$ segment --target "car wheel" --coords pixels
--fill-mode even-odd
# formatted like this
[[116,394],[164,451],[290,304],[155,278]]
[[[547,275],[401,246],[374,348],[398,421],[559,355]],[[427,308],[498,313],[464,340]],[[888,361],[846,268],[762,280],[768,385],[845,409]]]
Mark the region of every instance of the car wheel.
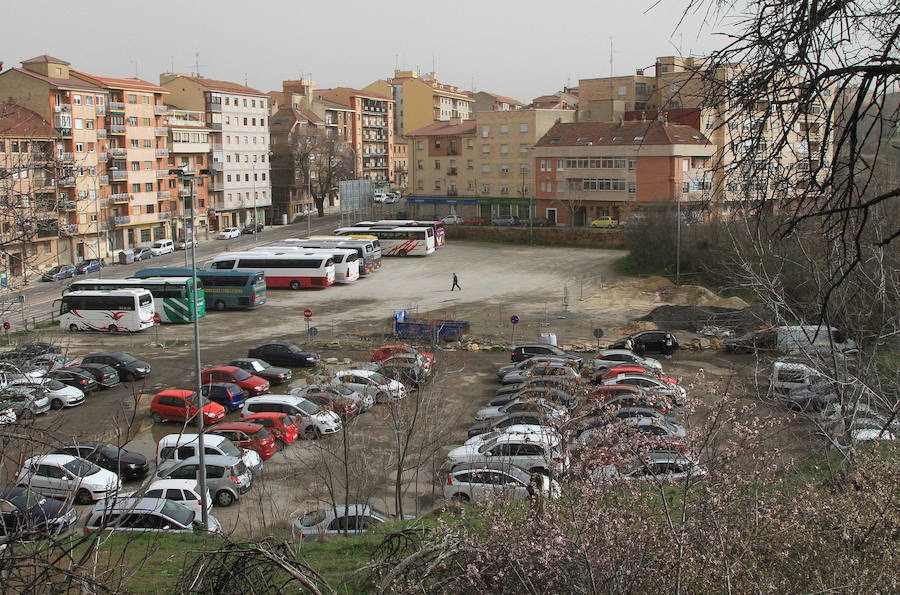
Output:
[[151,417],[154,423],[162,423],[165,421],[163,417],[160,413],[156,412],[154,412]]
[[64,405],[61,399],[54,399],[51,403],[51,409],[55,410],[59,410],[63,408]]
[[387,400],[387,396],[384,392],[380,392],[375,395],[375,403],[382,403],[386,401]]
[[69,325],[69,331],[73,332],[77,332],[79,329],[77,325],[73,323]]
[[321,435],[320,431],[314,426],[308,426],[303,432],[305,439],[320,439]]
[[471,499],[467,494],[459,492],[461,493],[455,493],[451,498],[452,501],[459,503],[468,503]]
[[110,332],[115,332],[118,330],[116,325],[109,325],[107,329],[109,333]]
[[75,496],[75,503],[84,505],[92,503],[93,499],[91,494],[88,490],[84,489],[79,489]]
[[398,256],[404,257],[408,255],[407,251],[405,250],[401,250],[398,252]]
[[214,307],[218,311],[224,311],[226,308],[225,302],[221,300],[217,300]]
[[279,439],[278,438],[275,442],[276,449],[277,451],[281,451],[285,449],[286,445],[286,444],[283,440]]
[[295,280],[290,282],[290,288],[293,290],[299,290],[301,286],[300,285],[299,281]]
[[232,505],[235,501],[235,497],[233,493],[227,490],[221,490],[216,494],[215,499],[215,503],[220,506],[225,507]]

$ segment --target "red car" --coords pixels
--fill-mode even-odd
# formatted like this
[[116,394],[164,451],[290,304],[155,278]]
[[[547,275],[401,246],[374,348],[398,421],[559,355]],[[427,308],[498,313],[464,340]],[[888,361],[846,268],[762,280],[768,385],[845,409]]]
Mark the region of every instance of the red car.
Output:
[[203,384],[207,384],[220,382],[237,384],[241,388],[247,392],[249,396],[256,396],[264,394],[268,392],[270,388],[269,382],[235,366],[219,366],[201,371],[201,380]]
[[378,348],[373,354],[370,361],[377,362],[391,357],[397,354],[420,354],[427,358],[433,366],[435,359],[434,353],[420,351],[413,347],[407,344],[395,344],[393,345],[385,345]]
[[491,222],[487,218],[481,217],[473,217],[475,218],[464,219],[462,224],[469,225],[487,225]]
[[326,393],[307,393],[303,397],[322,407],[327,408],[335,412],[345,421],[354,417],[359,414],[359,407],[355,401],[346,398],[334,399]]
[[262,425],[278,440],[285,444],[295,442],[299,436],[299,432],[294,419],[285,413],[279,412],[258,412],[256,413],[242,416],[241,421],[256,424]]
[[256,451],[263,460],[268,460],[277,452],[278,448],[275,437],[262,424],[246,422],[223,422],[209,428],[207,433],[222,436],[230,440],[239,447]]
[[628,373],[632,373],[655,377],[670,384],[676,385],[680,383],[679,379],[670,376],[664,375],[652,369],[637,365],[628,364],[626,365],[620,365],[609,369],[602,377],[604,379],[612,378],[619,374]]
[[195,419],[201,406],[204,417],[204,423],[213,423],[225,417],[225,410],[223,406],[198,395],[194,391],[178,389],[167,389],[158,393],[152,398],[150,410],[154,422],[172,421],[183,422]]

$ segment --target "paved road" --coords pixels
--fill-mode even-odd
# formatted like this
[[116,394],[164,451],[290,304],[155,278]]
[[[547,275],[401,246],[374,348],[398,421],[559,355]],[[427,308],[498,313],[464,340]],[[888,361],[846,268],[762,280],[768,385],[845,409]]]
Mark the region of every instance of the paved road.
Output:
[[[307,221],[283,226],[270,227],[255,235],[243,235],[239,238],[228,240],[210,240],[202,243],[195,249],[198,266],[219,252],[244,249],[255,245],[259,245],[282,239],[296,237],[304,237],[309,233],[329,233],[339,225],[340,217],[337,213],[320,218],[314,217],[308,226]],[[37,281],[25,290],[5,296],[4,301],[15,303],[20,294],[25,296],[24,317],[30,322],[32,318],[45,319],[52,306],[53,301],[59,298],[64,288],[71,283],[71,278],[54,282],[45,282]],[[191,264],[189,252],[177,251],[176,252],[128,265],[107,265],[100,275],[93,273],[89,277],[123,278],[149,266],[182,266]],[[17,305],[12,305],[0,318],[10,321],[15,331],[22,327],[22,309]]]

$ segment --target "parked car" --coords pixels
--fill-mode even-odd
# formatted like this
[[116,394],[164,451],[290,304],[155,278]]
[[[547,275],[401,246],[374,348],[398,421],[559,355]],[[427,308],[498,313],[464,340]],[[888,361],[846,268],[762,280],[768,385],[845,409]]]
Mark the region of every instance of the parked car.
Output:
[[133,250],[133,260],[136,262],[147,260],[150,260],[153,256],[151,248],[147,246],[142,247],[135,247]]
[[[485,461],[480,463],[460,464],[449,472],[443,488],[443,495],[446,500],[464,503],[490,498],[498,498],[516,501],[526,500],[530,497],[529,490],[533,475],[514,465],[491,461]],[[538,489],[546,498],[557,498],[560,494],[559,484],[546,475],[538,474],[540,483]]]
[[551,388],[559,390],[574,396],[578,393],[580,385],[575,381],[566,376],[556,376],[549,375],[545,376],[540,376],[530,377],[519,383],[501,385],[494,394],[498,397],[520,392],[525,389],[534,388]]
[[689,479],[699,480],[707,477],[707,472],[692,457],[682,454],[665,451],[663,452],[650,452],[618,467],[614,465],[606,465],[595,470],[591,476],[599,483],[605,483],[613,481],[655,481],[667,483],[683,482]]
[[187,250],[188,248],[195,247],[199,246],[199,242],[195,239],[187,238],[189,239],[183,239],[175,243],[175,248],[178,250]]
[[65,367],[76,365],[76,360],[69,358],[62,354],[54,353],[39,355],[29,359],[24,364],[49,371]]
[[577,442],[583,446],[595,448],[617,444],[625,437],[632,439],[649,439],[656,443],[669,443],[674,446],[679,446],[683,444],[684,432],[683,428],[664,419],[643,416],[623,417],[616,417],[612,419],[605,417],[585,422],[596,424],[591,427],[586,427],[577,435]]
[[349,399],[332,399],[329,394],[322,392],[310,392],[303,397],[323,408],[335,412],[344,422],[358,415],[360,412],[358,405],[353,401]]
[[256,376],[269,381],[270,385],[277,385],[289,382],[292,378],[292,373],[291,369],[272,366],[264,360],[257,358],[247,357],[249,358],[240,358],[232,360],[228,365],[238,367]]
[[495,396],[488,404],[489,407],[500,407],[516,400],[542,399],[570,408],[574,406],[576,401],[576,397],[570,393],[547,386],[540,386],[536,387],[529,387],[522,389],[518,392]]
[[250,396],[256,396],[267,393],[270,388],[269,382],[263,379],[253,375],[241,368],[234,366],[219,366],[206,369],[201,372],[201,380],[203,384],[218,383],[232,383],[237,385],[242,389]]
[[82,359],[81,365],[88,364],[103,364],[111,367],[116,370],[122,382],[132,381],[144,378],[150,374],[151,370],[151,365],[128,354],[120,352],[112,352],[110,353],[101,353],[88,355]]
[[[165,498],[129,497],[99,502],[88,515],[84,528],[85,532],[99,531],[151,533],[195,533],[198,529],[200,519],[196,512],[172,500]],[[207,531],[211,533],[221,533],[221,526],[217,519],[210,515],[207,519]]]
[[72,265],[57,265],[42,274],[42,280],[48,282],[58,281],[63,279],[72,278],[77,274],[76,267]]
[[0,392],[0,411],[5,411],[10,408],[15,414],[16,418],[20,420],[32,418],[36,415],[43,414],[50,410],[50,401],[46,394],[35,386],[18,385],[14,386],[10,386]]
[[160,239],[153,242],[150,247],[150,250],[153,256],[159,256],[175,252],[175,246],[173,240],[169,239]]
[[370,370],[353,369],[337,371],[332,382],[341,384],[352,390],[370,395],[375,398],[376,403],[403,398],[406,394],[406,390],[403,384],[397,380],[389,379],[377,372]]
[[528,226],[535,227],[552,227],[556,224],[549,219],[544,217],[536,217],[527,220],[523,220],[521,223]]
[[684,388],[680,386],[671,384],[659,378],[630,373],[624,373],[608,379],[603,380],[602,384],[609,385],[615,385],[619,384],[632,385],[656,392],[673,398],[676,405],[682,405],[686,400],[687,394]]
[[481,226],[489,224],[489,220],[484,217],[475,217],[469,218],[464,220],[463,223],[467,225],[472,225]]
[[464,219],[459,215],[451,214],[441,218],[441,222],[445,225],[455,225],[464,223]]
[[563,469],[565,459],[560,449],[559,437],[542,432],[530,434],[501,434],[479,445],[465,445],[452,449],[447,455],[445,465],[452,472],[456,465],[470,463],[481,463],[488,461],[517,466],[531,473],[546,473]]
[[544,433],[559,437],[559,432],[554,428],[547,426],[532,424],[516,424],[503,428],[494,430],[483,434],[468,438],[463,445],[480,445],[491,440],[495,437],[504,434],[516,434],[525,435],[537,433]]
[[[170,500],[193,511],[198,519],[202,517],[202,501],[199,483],[196,479],[166,479],[152,481],[142,495],[146,498],[158,498]],[[213,500],[207,488],[206,493],[207,513],[211,512],[213,505]]]
[[548,426],[548,419],[542,414],[531,411],[522,411],[507,414],[499,417],[494,417],[480,423],[474,425],[467,430],[468,438],[496,430],[501,430],[505,428],[517,425],[527,425]]
[[108,365],[100,363],[82,363],[73,370],[79,370],[91,375],[97,383],[100,388],[108,389],[120,384],[120,378],[118,372],[112,367]]
[[26,364],[19,365],[8,362],[0,362],[0,387],[11,385],[28,385],[39,384],[46,378],[47,370],[38,367]]
[[501,380],[501,384],[510,384],[521,383],[528,379],[537,377],[546,376],[563,377],[573,382],[578,382],[581,378],[580,374],[564,362],[545,362],[520,370],[515,370],[505,375]]
[[241,233],[237,227],[227,227],[222,229],[217,236],[217,239],[222,240],[232,239],[240,237]]
[[185,422],[194,420],[201,408],[204,416],[204,423],[213,423],[225,417],[225,409],[220,405],[198,395],[194,391],[179,389],[166,389],[156,394],[151,401],[151,417],[155,423],[161,423],[167,421]]
[[616,365],[631,363],[662,371],[662,365],[658,360],[648,357],[640,356],[626,349],[605,349],[599,351],[592,361],[592,366],[595,372],[599,372],[602,369],[612,367]]
[[[170,460],[178,461],[199,455],[199,434],[182,432],[163,436],[157,444],[156,459],[157,466],[163,465]],[[254,451],[240,448],[225,437],[218,435],[208,435],[204,434],[204,452],[207,454],[239,457],[255,476],[262,472],[262,458]]]
[[212,401],[221,405],[225,408],[227,412],[238,410],[241,406],[246,398],[246,393],[238,385],[231,383],[216,382],[212,383],[201,385],[201,395]]
[[294,417],[286,413],[270,411],[264,411],[247,414],[242,414],[241,421],[261,425],[267,429],[274,437],[284,445],[294,442],[299,438],[299,432]]
[[398,354],[378,362],[378,372],[386,377],[403,382],[404,384],[417,386],[427,381],[431,375],[431,365],[428,359],[421,355],[417,354]]
[[41,355],[53,353],[62,353],[62,348],[56,345],[40,342],[21,345],[12,350],[0,353],[0,361],[20,362],[24,362],[29,359]]
[[373,395],[362,392],[358,392],[341,383],[329,383],[327,384],[315,384],[289,391],[291,395],[304,396],[308,392],[323,392],[335,399],[339,399],[344,398],[352,400],[356,403],[361,413],[368,411],[376,403]]
[[26,487],[46,496],[63,499],[72,499],[79,504],[85,504],[114,495],[119,491],[121,484],[119,477],[114,473],[83,459],[64,454],[49,454],[30,458],[25,461],[21,470],[16,474],[15,481],[17,486]]
[[313,367],[319,362],[320,358],[317,353],[305,351],[292,343],[286,342],[271,342],[251,348],[248,352],[247,357],[261,359],[273,365],[292,367]]
[[421,351],[407,344],[392,344],[390,345],[384,345],[378,348],[373,354],[370,361],[377,362],[399,354],[419,354],[427,358],[432,365],[435,363],[435,357],[433,353]]
[[642,352],[650,352],[663,353],[665,349],[666,338],[671,339],[673,349],[679,349],[679,344],[677,339],[672,333],[662,330],[649,330],[633,334],[616,342],[610,347],[613,349],[626,349],[626,343],[629,338],[635,343],[637,352],[640,356]]
[[609,216],[601,216],[591,222],[591,227],[596,228],[613,228],[618,227],[619,223],[617,219],[613,217]]
[[665,375],[654,369],[647,368],[643,366],[631,364],[623,364],[606,369],[602,369],[595,378],[595,382],[600,382],[605,379],[612,378],[620,374],[638,374],[650,377],[658,378],[670,384],[676,385],[680,384],[680,380],[676,377]]
[[566,360],[560,357],[549,355],[535,355],[535,356],[512,363],[501,366],[497,371],[497,377],[498,381],[511,372],[526,370],[535,365],[553,362],[565,362]]
[[625,392],[611,393],[599,395],[595,393],[590,396],[600,401],[600,407],[604,409],[609,409],[625,407],[635,407],[648,408],[663,413],[670,413],[673,408],[669,400],[659,394],[641,390],[627,385],[614,385],[637,389],[633,392]]
[[519,225],[519,221],[518,217],[512,216],[505,217],[501,217],[492,219],[490,223],[494,226],[515,226]]
[[324,410],[319,406],[305,398],[292,395],[265,395],[248,399],[242,409],[242,417],[254,413],[266,411],[282,412],[293,416],[302,434],[308,438],[317,438],[336,433],[343,428],[342,422],[337,414],[331,411]]
[[777,351],[777,332],[773,329],[762,329],[749,332],[737,337],[726,338],[723,343],[726,352],[735,353],[754,353],[762,351]]
[[243,422],[221,422],[209,428],[206,432],[211,435],[220,436],[226,438],[236,445],[241,448],[255,451],[262,460],[269,460],[279,449],[274,435],[267,430],[262,424],[241,421]]
[[566,360],[579,369],[583,362],[582,358],[578,356],[569,354],[554,345],[540,344],[527,344],[515,347],[511,353],[511,362],[515,363],[536,356],[554,356]]
[[489,407],[483,408],[476,412],[475,417],[475,421],[484,421],[504,416],[511,413],[526,412],[534,413],[543,419],[543,426],[555,420],[563,420],[567,418],[568,414],[564,407],[541,400],[524,400],[516,399],[500,407]]
[[[232,504],[252,488],[252,475],[240,457],[217,455],[204,455],[207,480],[207,487],[211,494],[216,505],[226,507]],[[156,479],[196,479],[200,462],[199,457],[195,456],[178,461],[168,462],[158,469],[155,475]]]
[[76,274],[84,274],[98,272],[106,265],[104,259],[93,258],[83,260],[75,265]]
[[327,536],[356,535],[369,530],[381,524],[389,521],[390,517],[376,511],[366,504],[352,504],[348,506],[342,506],[329,507],[313,511],[293,521],[292,528],[294,535],[302,539],[313,539]]
[[124,481],[142,478],[149,472],[150,467],[146,457],[142,454],[125,450],[107,442],[87,440],[76,442],[70,445],[63,446],[56,450],[56,454],[65,454],[84,459],[116,474]]
[[3,535],[26,539],[39,538],[45,536],[56,536],[64,533],[75,524],[77,517],[75,509],[66,502],[46,497],[26,487],[10,487],[0,492],[0,519],[2,519]]
[[251,223],[246,225],[242,228],[242,234],[251,234],[264,231],[265,227],[263,223],[260,222],[255,224]]
[[[63,383],[52,379],[45,379],[38,387],[49,400],[51,409],[58,410],[64,408],[77,406],[83,404],[85,400],[85,395],[81,389]],[[17,387],[9,387],[10,390]]]
[[99,385],[90,372],[79,367],[69,367],[51,371],[46,377],[79,389],[86,395],[99,389]]

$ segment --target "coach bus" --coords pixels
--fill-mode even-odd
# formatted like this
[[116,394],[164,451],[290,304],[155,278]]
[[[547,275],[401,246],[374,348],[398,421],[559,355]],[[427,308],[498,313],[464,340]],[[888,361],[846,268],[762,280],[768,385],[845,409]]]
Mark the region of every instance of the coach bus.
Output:
[[72,331],[90,330],[114,332],[118,331],[137,332],[153,326],[155,313],[154,299],[150,291],[142,288],[108,290],[106,291],[73,291],[66,294],[60,299],[59,320],[60,328]]
[[[262,271],[248,271],[197,269],[196,273],[201,282],[205,298],[205,309],[215,309],[221,311],[228,309],[251,309],[264,305],[267,300],[265,279]],[[149,278],[190,276],[192,269],[188,267],[150,267],[139,270],[131,278],[144,279]]]
[[439,221],[419,220],[379,220],[377,221],[364,221],[354,224],[353,227],[382,227],[386,226],[407,227],[430,227],[434,230],[435,244],[436,248],[443,246],[445,243],[445,230],[443,222]]
[[[162,323],[188,323],[194,321],[194,288],[190,276],[175,276],[169,277],[146,279],[86,279],[73,282],[66,291],[82,291],[89,290],[93,291],[138,288],[148,289],[154,297],[156,311]],[[206,313],[205,297],[202,281],[197,282],[197,316],[203,318]]]
[[290,288],[296,290],[306,287],[327,287],[335,283],[335,267],[332,257],[325,253],[303,253],[293,250],[282,251],[260,251],[226,252],[218,255],[211,260],[210,268],[218,270],[232,270],[237,269],[262,271],[268,288]]
[[312,236],[305,239],[289,239],[281,241],[313,248],[347,248],[356,250],[360,264],[360,275],[365,276],[374,272],[382,267],[382,256],[380,244],[377,238],[360,239],[341,236]]
[[360,277],[358,255],[356,250],[339,248],[313,248],[286,241],[277,242],[264,246],[249,248],[253,251],[278,251],[285,250],[302,251],[308,253],[319,253],[332,255],[335,267],[335,281],[339,283],[350,283],[356,281]]
[[353,237],[366,236],[373,236],[378,239],[382,249],[382,253],[387,256],[431,255],[435,250],[434,230],[430,227],[411,227],[379,226],[369,228],[352,227],[340,228],[333,231],[336,235]]

